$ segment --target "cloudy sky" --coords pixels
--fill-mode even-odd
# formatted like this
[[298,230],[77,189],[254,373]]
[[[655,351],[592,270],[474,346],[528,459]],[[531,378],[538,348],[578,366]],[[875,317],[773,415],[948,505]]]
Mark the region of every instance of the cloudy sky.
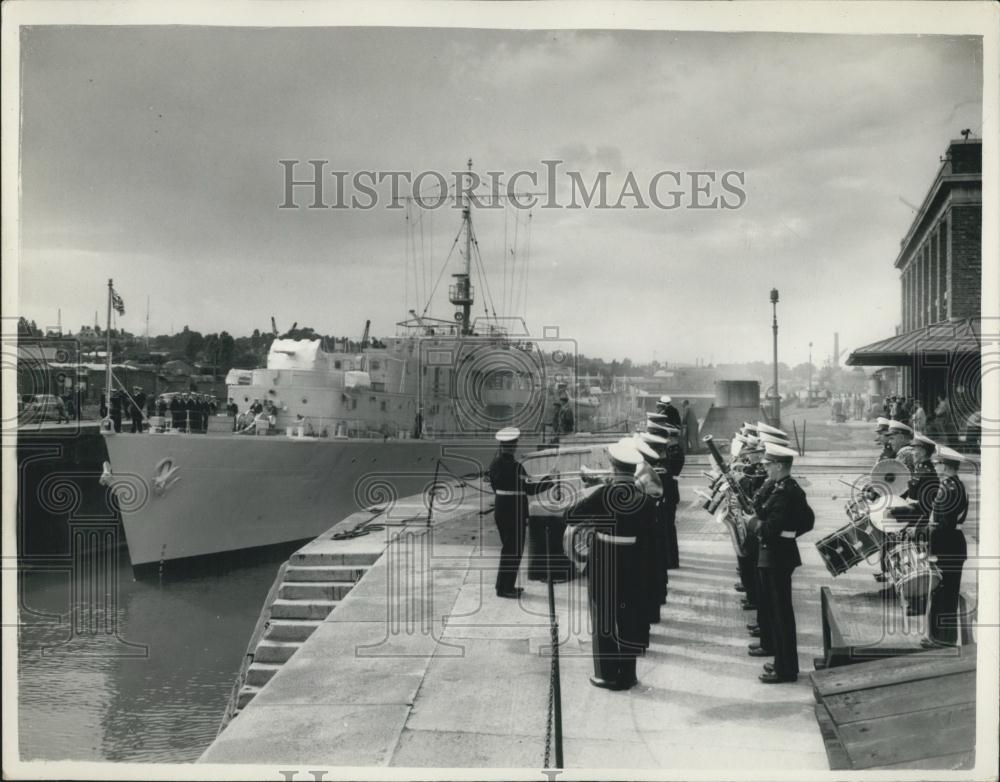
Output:
[[[746,199],[741,209],[538,209],[528,212],[484,212],[475,217],[494,308],[524,315],[534,333],[554,324],[587,355],[676,361],[769,359],[771,343],[769,289],[780,288],[781,358],[791,363],[805,362],[810,340],[816,364],[830,354],[835,330],[845,350],[891,334],[899,319],[899,282],[892,261],[950,141],[965,127],[981,135],[982,56],[979,39],[942,36],[853,36],[647,31],[573,32],[413,29],[255,29],[176,27],[36,27],[23,30],[20,312],[47,326],[61,306],[64,327],[75,329],[104,311],[106,279],[112,276],[127,305],[122,327],[143,333],[147,295],[151,297],[150,332],[190,328],[242,334],[297,322],[327,333],[358,336],[369,317],[375,334],[388,334],[440,273],[460,220],[452,209],[423,214],[422,235],[399,209],[285,210],[282,159],[328,159],[330,170],[456,170],[472,157],[476,171],[543,170],[540,160],[556,159],[588,180],[607,169],[613,199],[629,171],[643,187],[657,171],[743,171]],[[527,298],[511,280],[510,269],[527,270]],[[442,286],[430,314],[451,317]],[[476,274],[478,315],[486,299]],[[453,254],[446,276],[462,262]],[[555,190],[565,199],[566,179]]]

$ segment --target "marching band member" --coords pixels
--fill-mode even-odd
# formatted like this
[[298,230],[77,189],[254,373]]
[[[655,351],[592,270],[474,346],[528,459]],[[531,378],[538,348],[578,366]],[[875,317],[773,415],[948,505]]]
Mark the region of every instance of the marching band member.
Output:
[[680,442],[680,428],[663,420],[661,415],[647,414],[647,432],[663,437],[667,442],[664,464],[666,470],[664,478],[663,515],[665,521],[666,541],[666,566],[668,570],[679,568],[679,549],[676,525],[676,508],[680,501],[678,478],[684,466],[685,458]]
[[888,428],[890,423],[890,419],[883,417],[876,418],[875,444],[881,446],[881,450],[876,459],[876,464],[884,460],[895,458],[895,450],[887,441]]
[[[664,496],[664,491],[668,481],[676,485],[666,466],[667,439],[648,431],[639,433],[639,438],[654,450],[656,458],[649,463],[659,481],[660,493],[655,508],[654,538],[656,585],[655,593],[658,606],[666,604],[668,588],[667,551],[667,526],[670,510]],[[656,618],[660,614],[656,608]]]
[[[637,536],[637,544],[640,554],[640,566],[642,577],[642,596],[644,601],[646,622],[642,640],[648,646],[649,625],[660,623],[660,595],[663,590],[662,565],[661,551],[657,545],[659,535],[660,517],[655,511],[640,529]],[[621,443],[636,448],[644,458],[635,471],[635,483],[640,490],[654,501],[654,508],[658,508],[663,495],[663,484],[653,465],[660,460],[657,452],[637,434],[630,438],[624,438]]]
[[935,441],[915,431],[910,445],[914,455],[914,468],[903,497],[917,502],[920,516],[904,530],[904,534],[922,533],[928,524],[933,505],[940,483],[933,463],[931,459],[937,447]]
[[925,648],[932,648],[936,645],[955,645],[957,638],[958,607],[962,572],[967,556],[967,544],[962,529],[968,510],[968,496],[965,486],[957,475],[964,457],[953,449],[939,445],[932,459],[941,482],[932,507],[929,554],[936,557],[941,574],[941,584],[930,596],[929,625],[929,637],[921,642]]
[[796,451],[767,441],[763,460],[769,481],[753,498],[757,515],[754,530],[758,537],[759,553],[758,569],[761,575],[760,614],[760,644],[750,644],[749,656],[775,656],[773,665],[765,665],[765,672],[758,677],[765,683],[795,682],[799,671],[795,620],[792,599],[792,573],[801,563],[795,538],[812,527],[814,516],[804,492],[790,474]]
[[606,447],[613,474],[611,481],[599,487],[565,511],[566,524],[585,523],[596,527],[588,562],[588,587],[593,640],[594,675],[589,679],[594,686],[614,690],[627,690],[636,684],[636,657],[643,653],[648,643],[648,630],[642,588],[639,548],[637,542],[642,530],[653,524],[655,500],[637,487],[635,474],[644,457],[631,443],[616,442]]

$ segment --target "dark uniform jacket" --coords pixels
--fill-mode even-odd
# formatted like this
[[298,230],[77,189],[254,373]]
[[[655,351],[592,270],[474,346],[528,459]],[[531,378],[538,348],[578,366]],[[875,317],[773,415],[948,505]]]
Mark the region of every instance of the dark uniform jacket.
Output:
[[908,499],[917,501],[920,515],[925,523],[931,512],[939,488],[940,482],[933,465],[929,460],[922,460],[915,463],[913,472],[902,497]]
[[[500,454],[491,463],[488,473],[488,480],[496,493],[494,513],[496,519],[518,519],[526,524],[528,517],[528,496],[537,494],[547,489],[554,482],[550,479],[544,479],[536,483],[530,483],[523,465],[515,459],[513,454]],[[516,492],[516,494],[507,494],[503,492]]]
[[682,423],[679,411],[670,403],[659,406],[662,408],[662,414],[667,416],[668,423],[679,428],[681,427]]
[[939,488],[932,505],[933,515],[933,523],[930,536],[930,554],[965,557],[966,547],[964,536],[957,526],[964,523],[968,510],[968,496],[963,483],[956,476],[946,476],[941,478]]
[[655,524],[656,500],[645,492],[630,478],[601,485],[564,512],[566,524],[588,524],[601,534],[637,539],[630,544],[605,543],[598,535],[591,545],[589,562],[590,576],[588,583],[591,602],[597,605],[600,618],[613,617],[618,636],[624,644],[637,649],[649,646],[649,625],[646,614],[649,595],[643,593],[642,560],[638,541],[648,538],[650,527]]
[[679,483],[674,478],[682,472],[685,461],[685,456],[681,447],[672,445],[667,450],[665,458],[659,461],[666,473],[662,479],[664,490],[664,502],[675,505],[680,502]]
[[767,481],[752,499],[760,522],[757,532],[759,543],[759,567],[769,567],[793,569],[802,564],[795,538],[781,533],[801,533],[804,518],[812,513],[804,492],[793,478],[787,477],[773,482]]

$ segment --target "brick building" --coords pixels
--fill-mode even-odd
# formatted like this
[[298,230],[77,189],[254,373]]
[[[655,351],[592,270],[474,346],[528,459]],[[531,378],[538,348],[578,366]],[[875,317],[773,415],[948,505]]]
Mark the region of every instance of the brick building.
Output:
[[897,393],[917,398],[934,421],[926,427],[931,435],[957,443],[967,428],[970,417],[978,415],[981,405],[981,369],[980,344],[982,233],[982,140],[969,138],[951,141],[934,181],[904,239],[894,265],[901,273],[901,322],[896,335],[855,350],[846,361],[850,365],[899,367]]

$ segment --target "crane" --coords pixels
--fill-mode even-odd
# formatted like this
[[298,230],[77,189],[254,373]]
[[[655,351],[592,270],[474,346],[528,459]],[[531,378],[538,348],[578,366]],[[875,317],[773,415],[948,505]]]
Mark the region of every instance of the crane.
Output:
[[363,352],[368,346],[371,320],[367,319],[365,324],[360,347]]

